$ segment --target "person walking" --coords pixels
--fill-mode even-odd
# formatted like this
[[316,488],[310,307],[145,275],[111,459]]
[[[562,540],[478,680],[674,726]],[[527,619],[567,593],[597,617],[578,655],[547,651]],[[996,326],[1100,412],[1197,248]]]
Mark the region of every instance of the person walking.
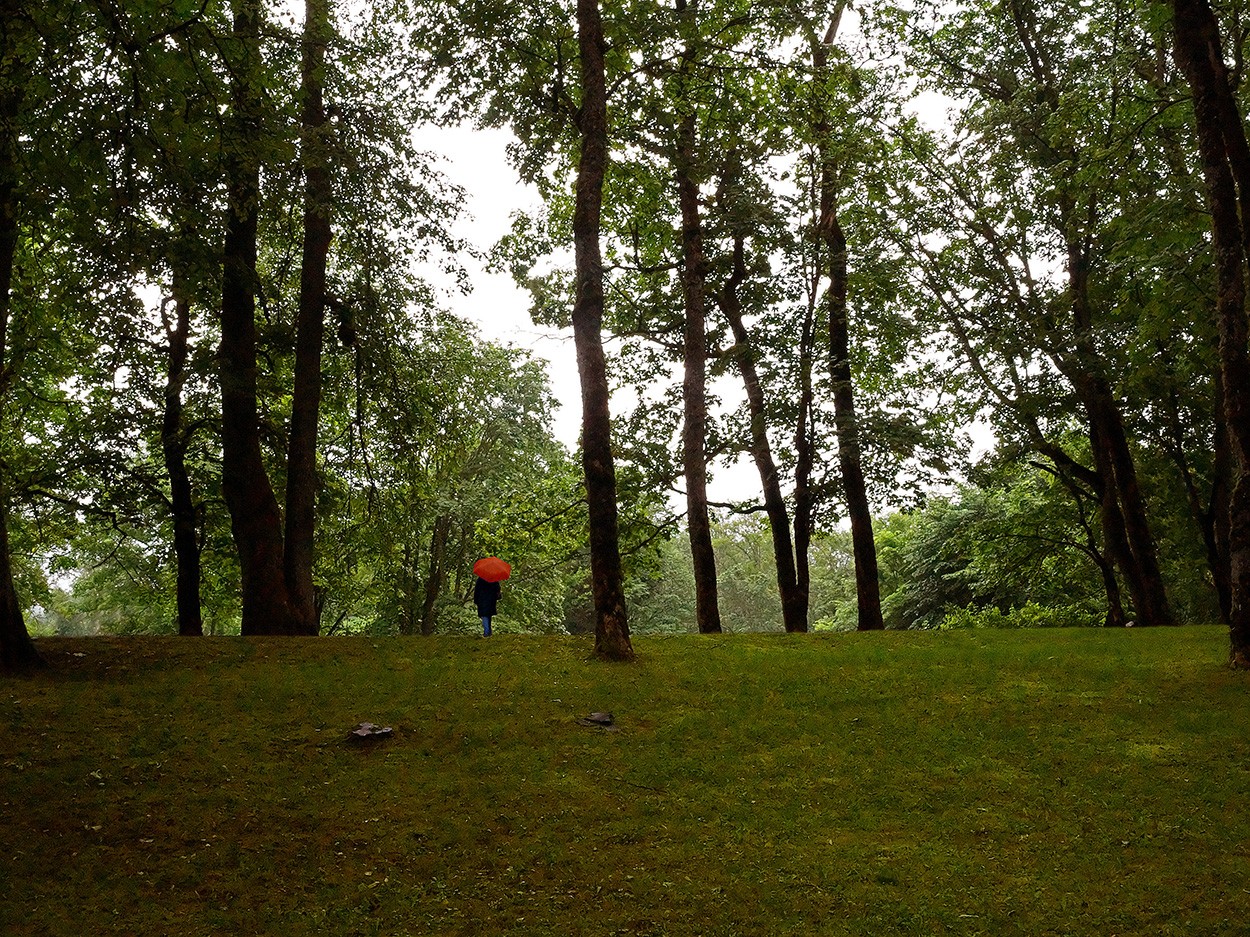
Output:
[[497,613],[497,605],[501,590],[501,583],[488,581],[478,575],[474,588],[474,602],[482,622],[484,637],[490,637],[492,633],[491,626],[491,618]]

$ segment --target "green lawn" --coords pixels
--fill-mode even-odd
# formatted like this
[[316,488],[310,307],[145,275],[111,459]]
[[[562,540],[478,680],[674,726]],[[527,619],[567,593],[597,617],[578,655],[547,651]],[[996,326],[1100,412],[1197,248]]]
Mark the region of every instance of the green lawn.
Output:
[[[1250,922],[1250,676],[1226,669],[1226,632],[1215,627],[1159,630],[1018,631],[639,638],[637,665],[596,663],[586,639],[540,637],[359,639],[41,639],[51,673],[0,682],[0,932],[9,935],[376,935],[1247,934]],[[347,730],[366,720],[395,727],[392,739],[348,745]],[[600,709],[616,714],[616,732],[579,726],[576,718]]]

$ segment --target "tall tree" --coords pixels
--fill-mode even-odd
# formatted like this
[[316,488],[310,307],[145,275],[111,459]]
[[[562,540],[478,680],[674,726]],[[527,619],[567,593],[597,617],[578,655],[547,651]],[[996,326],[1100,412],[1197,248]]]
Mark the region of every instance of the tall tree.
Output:
[[806,590],[800,590],[788,511],[781,485],[780,474],[767,433],[769,415],[762,382],[757,367],[757,352],[745,324],[739,289],[747,274],[744,258],[744,232],[738,231],[734,235],[733,268],[719,295],[719,305],[729,323],[734,337],[733,356],[744,382],[750,418],[751,453],[760,476],[765,510],[768,516],[774,551],[778,591],[781,599],[783,623],[786,631],[792,633],[808,631]]
[[1174,56],[1191,87],[1198,144],[1210,209],[1217,289],[1216,317],[1219,339],[1219,374],[1224,400],[1223,418],[1234,461],[1228,515],[1230,662],[1238,668],[1250,668],[1250,348],[1250,316],[1247,311],[1247,278],[1250,262],[1250,151],[1243,117],[1224,58],[1219,24],[1207,0],[1172,0]]
[[847,300],[848,280],[848,257],[846,237],[839,220],[837,170],[829,139],[829,122],[821,97],[827,93],[830,76],[828,52],[835,40],[845,3],[839,2],[823,41],[812,41],[812,60],[816,99],[815,137],[820,167],[820,217],[817,232],[826,244],[829,281],[828,295],[829,351],[842,488],[850,521],[855,559],[858,611],[857,630],[880,630],[883,626],[876,551],[861,455],[860,429],[856,409],[850,357],[850,325]]
[[705,444],[707,433],[706,366],[707,358],[706,289],[708,262],[704,252],[699,183],[696,176],[698,107],[692,92],[693,68],[698,52],[698,0],[678,0],[679,25],[686,36],[677,75],[677,106],[680,113],[674,164],[681,218],[682,288],[685,315],[683,353],[684,370],[683,389],[684,412],[682,446],[687,508],[687,522],[693,564],[696,598],[696,620],[700,633],[718,633],[722,631],[717,596],[716,568],[707,495],[707,461]]
[[[0,0],[0,432],[4,431],[5,405],[13,375],[7,353],[14,265],[20,233],[19,206],[21,187],[20,151],[22,136],[21,120],[26,83],[29,78],[31,44],[37,40],[19,0]],[[14,669],[38,666],[42,660],[29,635],[14,583],[8,532],[8,482],[0,473],[0,666]]]
[[303,237],[297,322],[291,422],[288,444],[284,558],[286,584],[297,631],[312,635],[319,631],[318,611],[313,580],[317,487],[317,441],[322,379],[322,353],[327,290],[327,259],[332,237],[330,217],[332,193],[328,123],[324,103],[326,53],[330,32],[330,0],[306,0],[301,64],[302,104],[301,164],[304,178],[303,209]]
[[[1126,375],[1136,367],[1123,344],[1109,340],[1114,331],[1144,331],[1151,326],[1133,302],[1119,300],[1115,291],[1139,285],[1116,261],[1143,201],[1127,192],[1141,183],[1147,192],[1164,147],[1151,148],[1141,137],[1154,121],[1140,110],[1152,96],[1137,73],[1136,42],[1121,4],[1097,4],[1086,10],[1015,0],[1009,3],[937,7],[912,49],[937,88],[966,99],[957,127],[960,153],[979,146],[983,156],[976,168],[964,162],[940,184],[951,198],[940,228],[965,230],[934,252],[930,236],[916,236],[923,267],[938,276],[942,302],[960,322],[951,325],[966,356],[993,348],[1011,363],[990,377],[991,393],[1025,429],[1030,445],[1076,470],[1072,455],[1057,452],[1054,438],[1073,417],[1083,422],[1102,506],[1101,525],[1105,545],[1129,590],[1140,624],[1165,624],[1173,621],[1147,505],[1141,487],[1123,389]],[[992,280],[992,302],[951,274],[952,265],[971,280]],[[1004,403],[1003,388],[1017,387],[1012,405]]]
[[264,117],[260,31],[262,12],[259,0],[233,0],[233,32],[227,39],[231,97],[223,137],[226,160],[227,198],[220,319],[219,373],[222,392],[222,487],[229,509],[240,565],[242,585],[242,629],[245,634],[299,634],[301,625],[293,612],[285,577],[282,517],[262,455],[257,394],[256,294],[258,289],[257,246]]
[[628,627],[620,552],[615,470],[611,444],[610,397],[602,338],[604,303],[602,256],[599,240],[604,177],[608,159],[607,95],[605,72],[605,44],[599,0],[577,0],[576,16],[582,93],[579,126],[581,145],[576,184],[573,229],[576,275],[576,291],[572,317],[583,406],[582,431],[583,465],[588,503],[592,582],[596,613],[596,654],[611,660],[633,660],[634,653]]
[[[173,547],[177,566],[176,595],[179,635],[198,636],[204,634],[200,592],[201,555],[197,506],[186,462],[188,443],[183,418],[183,388],[186,382],[191,312],[191,297],[182,263],[176,259],[173,263],[172,295],[162,303],[161,312],[168,347],[167,370],[161,432],[162,455],[170,484],[170,508],[174,524]],[[170,305],[174,308],[172,318],[167,312]]]

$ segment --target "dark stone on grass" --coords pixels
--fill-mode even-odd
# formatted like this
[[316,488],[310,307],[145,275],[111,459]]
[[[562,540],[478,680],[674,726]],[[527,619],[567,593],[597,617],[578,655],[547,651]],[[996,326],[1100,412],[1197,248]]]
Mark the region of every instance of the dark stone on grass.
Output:
[[614,718],[612,713],[608,712],[593,712],[577,720],[578,725],[600,728],[607,728],[614,727]]

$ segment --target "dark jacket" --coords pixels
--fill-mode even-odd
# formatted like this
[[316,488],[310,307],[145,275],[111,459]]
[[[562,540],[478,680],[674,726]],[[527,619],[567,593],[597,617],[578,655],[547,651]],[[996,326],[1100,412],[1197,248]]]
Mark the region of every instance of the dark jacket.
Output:
[[501,585],[497,582],[490,582],[478,577],[474,589],[474,600],[479,616],[495,616],[497,609],[497,604],[501,591]]

